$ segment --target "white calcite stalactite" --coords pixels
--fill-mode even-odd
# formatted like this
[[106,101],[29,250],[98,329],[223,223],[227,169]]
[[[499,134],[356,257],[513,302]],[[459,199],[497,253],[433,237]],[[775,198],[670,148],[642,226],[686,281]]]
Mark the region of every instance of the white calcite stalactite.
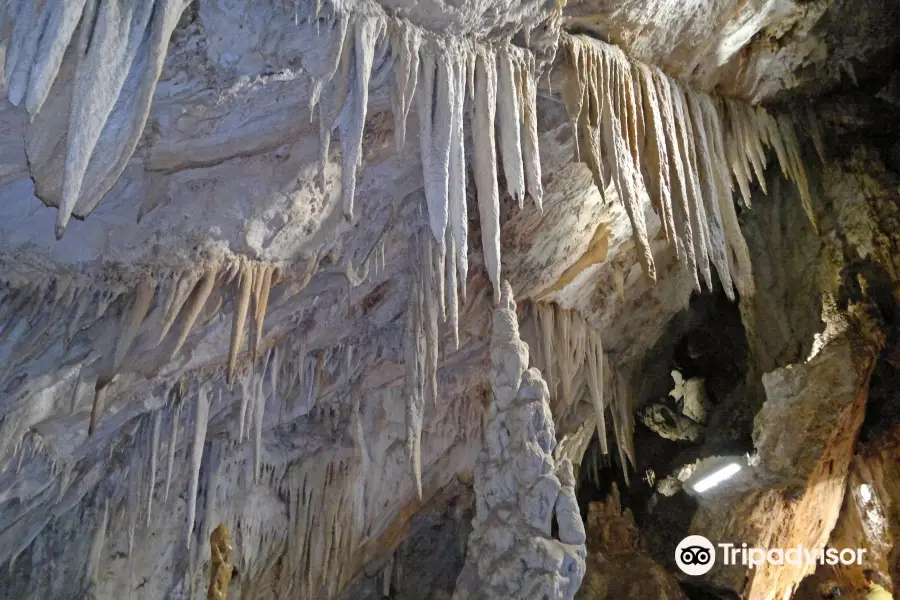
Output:
[[[492,316],[491,349],[491,415],[485,431],[485,444],[476,463],[475,478],[476,509],[464,567],[457,581],[454,599],[521,598],[571,599],[575,596],[585,572],[585,534],[575,496],[571,464],[565,460],[556,463],[553,456],[556,443],[547,386],[537,369],[528,369],[529,349],[519,336],[515,305],[509,284],[503,281],[501,298]],[[559,525],[557,535],[551,534],[554,519]]]
[[[555,373],[554,377],[546,377],[551,391],[553,413],[557,423],[569,417],[582,402],[589,404],[593,407],[602,454],[608,454],[607,425],[607,410],[611,415],[616,446],[623,457],[630,458],[633,466],[634,456],[632,397],[625,393],[617,393],[617,379],[604,352],[600,333],[576,311],[564,309],[555,304],[538,303],[532,313],[541,351],[536,355],[534,363],[545,373]],[[627,465],[623,459],[622,464],[628,479]]]
[[168,446],[167,468],[164,498],[164,502],[167,501],[171,484],[177,447],[177,441],[181,407],[180,401],[172,410],[172,422]]
[[422,490],[421,477],[421,440],[425,398],[425,366],[426,342],[424,328],[424,302],[422,284],[418,276],[414,275],[410,277],[409,290],[409,299],[406,316],[406,328],[403,349],[406,368],[406,378],[404,391],[406,428],[406,450],[412,478],[418,497],[421,497]]
[[115,369],[119,367],[130,349],[136,335],[148,311],[157,287],[156,278],[149,276],[141,279],[136,288],[132,305],[123,324],[123,330],[117,344],[114,360]]
[[421,54],[419,86],[416,93],[417,107],[419,118],[419,134],[423,173],[425,197],[428,209],[428,218],[431,232],[437,242],[443,246],[448,220],[448,193],[452,129],[452,115],[454,99],[451,90],[455,94],[456,86],[450,84],[454,78],[452,57],[446,56],[436,57],[431,51],[425,50]]
[[413,27],[407,27],[391,22],[390,30],[392,50],[394,58],[393,68],[395,76],[394,95],[392,101],[392,108],[395,124],[395,136],[398,153],[405,146],[406,136],[407,118],[410,110],[417,85],[419,68],[419,51],[422,43],[420,29]]
[[153,418],[152,433],[150,442],[151,446],[150,467],[148,477],[148,490],[146,514],[146,526],[150,526],[158,463],[158,457],[161,423],[161,411],[157,410],[154,414]]
[[[448,244],[448,262],[454,264],[457,272],[457,285],[451,285],[448,278],[448,293],[457,295],[458,303],[464,302],[466,297],[466,285],[468,273],[468,222],[467,207],[464,121],[467,73],[467,59],[461,59],[455,72],[455,79],[452,83],[456,88],[452,96],[454,100],[452,115],[452,126],[450,146],[450,157],[448,191],[448,214],[450,234],[452,241],[452,249]],[[458,331],[454,334],[458,337]]]
[[357,172],[361,163],[362,141],[367,111],[369,84],[376,45],[385,28],[382,18],[358,18],[354,24],[354,41],[355,77],[350,97],[349,123],[345,131],[342,127],[341,144],[343,153],[342,176],[342,194],[344,215],[349,220],[353,219],[354,198]]
[[[15,106],[23,102],[33,121],[31,126],[60,141],[51,152],[64,151],[64,172],[40,167],[51,161],[49,156],[33,157],[33,175],[44,202],[58,207],[56,237],[61,237],[72,214],[85,217],[111,188],[123,171],[141,136],[166,53],[170,36],[189,1],[184,0],[48,0],[44,2],[15,2],[6,9],[12,24],[12,36],[6,54],[6,72],[9,79],[8,98]],[[76,63],[66,131],[56,131],[51,118],[44,119],[41,111],[66,60]]]
[[516,74],[519,68],[518,57],[514,55],[512,49],[504,48],[497,53],[497,108],[499,115],[498,127],[500,138],[500,145],[503,168],[509,195],[522,207],[524,202],[525,186],[520,126],[522,114],[520,108],[520,87],[516,82]]
[[190,475],[190,481],[188,493],[188,511],[186,531],[186,539],[187,547],[190,548],[193,535],[193,530],[196,514],[196,507],[200,473],[207,430],[210,404],[207,391],[201,386],[197,393],[197,399],[191,452]]
[[733,287],[743,296],[753,295],[752,270],[733,204],[732,181],[740,191],[746,205],[750,205],[750,183],[754,178],[765,192],[766,146],[774,149],[784,175],[796,183],[804,209],[814,229],[817,225],[791,116],[784,114],[773,117],[764,109],[733,100],[717,100],[707,94],[684,88],[657,68],[630,61],[619,49],[584,35],[564,36],[568,58],[574,75],[562,92],[574,131],[576,159],[588,163],[601,190],[611,178],[628,213],[642,268],[652,278],[654,274],[643,215],[645,194],[641,169],[645,167],[651,203],[661,221],[663,233],[694,279],[695,289],[700,290],[700,279],[711,290],[713,266],[729,297],[734,298]]
[[499,193],[497,177],[497,162],[494,127],[497,107],[497,81],[496,62],[493,55],[485,51],[476,57],[474,86],[475,92],[475,99],[473,104],[474,170],[480,221],[482,230],[482,243],[486,270],[494,288],[495,297],[500,298],[500,246],[499,223]]
[[[521,111],[522,127],[522,155],[526,187],[527,191],[538,210],[542,210],[543,194],[542,173],[538,141],[537,108],[536,86],[533,76],[533,64],[529,66],[521,66],[517,71],[516,76],[519,89],[519,103]],[[533,62],[533,58],[527,56],[526,60]]]
[[[637,139],[638,124],[636,116],[644,110],[635,106],[636,98],[631,65],[621,51],[610,45],[595,46],[576,37],[567,37],[568,54],[575,67],[577,87],[569,92],[568,106],[576,125],[576,134],[586,143],[578,150],[590,166],[599,189],[605,190],[607,181],[605,162],[611,169],[611,179],[632,223],[633,236],[643,270],[653,282],[657,277],[644,217],[644,204],[648,198],[640,168],[640,148],[645,144]],[[641,123],[640,130],[646,129]]]

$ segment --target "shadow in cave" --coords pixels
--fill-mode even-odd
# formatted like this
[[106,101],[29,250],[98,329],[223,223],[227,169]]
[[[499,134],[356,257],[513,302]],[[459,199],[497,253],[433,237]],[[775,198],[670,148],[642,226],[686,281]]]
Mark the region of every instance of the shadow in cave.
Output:
[[[637,464],[629,468],[630,485],[626,485],[612,431],[606,432],[610,444],[609,455],[602,456],[597,436],[590,442],[582,464],[576,493],[582,515],[586,517],[589,503],[607,498],[614,482],[621,493],[623,510],[630,509],[640,532],[640,549],[673,573],[677,573],[674,561],[674,549],[686,535],[697,506],[695,498],[680,491],[671,496],[661,495],[656,488],[657,483],[681,467],[710,456],[723,455],[740,455],[752,451],[753,412],[744,381],[748,370],[748,341],[737,303],[728,300],[719,286],[715,294],[694,294],[689,306],[671,319],[657,343],[648,351],[641,369],[634,407],[636,414],[634,435]],[[680,415],[683,407],[669,393],[674,387],[672,370],[678,370],[685,381],[695,378],[702,379],[708,402],[707,420],[698,439],[667,439],[643,423],[638,416],[645,408],[659,404]],[[683,589],[689,598],[733,598],[725,591],[694,585]]]

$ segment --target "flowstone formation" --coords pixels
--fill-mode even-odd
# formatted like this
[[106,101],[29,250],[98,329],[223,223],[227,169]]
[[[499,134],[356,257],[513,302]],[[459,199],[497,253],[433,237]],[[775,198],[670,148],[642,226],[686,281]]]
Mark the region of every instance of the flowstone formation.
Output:
[[[492,316],[491,353],[492,370],[490,376],[492,392],[490,419],[485,431],[485,444],[478,459],[475,472],[476,512],[468,545],[467,562],[458,578],[455,600],[501,598],[572,599],[578,590],[585,571],[585,532],[575,497],[572,464],[566,459],[555,461],[553,455],[556,444],[547,385],[536,368],[528,369],[529,347],[520,339],[515,305],[510,285],[504,281],[500,301]],[[557,531],[553,532],[554,519]]]

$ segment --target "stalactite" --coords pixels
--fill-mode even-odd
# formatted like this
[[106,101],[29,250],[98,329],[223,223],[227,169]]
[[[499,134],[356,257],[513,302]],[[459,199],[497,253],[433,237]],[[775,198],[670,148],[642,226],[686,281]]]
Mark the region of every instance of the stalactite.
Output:
[[[617,48],[585,36],[564,36],[573,74],[562,93],[573,128],[576,158],[587,163],[599,188],[605,188],[607,168],[631,220],[640,262],[649,276],[650,256],[643,219],[642,165],[646,167],[653,209],[660,217],[663,233],[694,279],[695,289],[699,290],[701,276],[707,287],[712,288],[711,261],[730,297],[734,297],[732,283],[741,295],[752,294],[751,268],[746,246],[738,226],[731,196],[733,178],[747,206],[751,206],[750,183],[754,177],[765,192],[766,146],[775,150],[784,174],[796,183],[809,220],[816,228],[805,171],[800,157],[791,117],[783,113],[773,119],[763,107],[755,108],[734,100],[714,101],[711,96],[681,87],[656,68],[630,61]],[[599,136],[603,149],[603,158],[596,143]]]
[[[322,90],[329,93],[324,102],[320,102],[319,119],[319,173],[320,183],[324,189],[325,181],[325,171],[330,151],[332,133],[337,119],[345,106],[350,82],[350,73],[354,49],[354,35],[344,35],[343,46],[340,52],[340,59],[337,71],[327,81],[328,87]],[[340,16],[339,19],[346,20],[347,16]]]
[[[329,49],[325,56],[326,58],[321,72],[311,73],[312,82],[309,105],[310,115],[310,121],[312,121],[321,96],[324,85],[331,81],[337,72],[341,63],[342,51],[344,47],[349,23],[349,19],[338,17],[331,22],[332,30],[336,31],[329,40]],[[306,69],[315,69],[318,64],[312,60],[310,65],[305,65]]]
[[[138,2],[119,0],[91,1],[75,0],[71,2],[24,2],[12,4],[9,8],[13,23],[11,40],[7,54],[6,71],[9,77],[8,98],[15,106],[25,100],[25,108],[33,118],[41,119],[41,109],[62,66],[68,48],[75,46],[70,55],[77,58],[66,133],[56,132],[65,142],[65,173],[60,197],[44,198],[58,207],[56,234],[60,238],[72,214],[85,216],[110,189],[123,171],[137,144],[147,118],[154,89],[161,71],[170,35],[188,2],[184,0],[142,0]],[[118,127],[105,127],[112,118],[116,119]],[[47,175],[38,172],[38,186]],[[75,32],[80,23],[80,30],[76,40]],[[48,176],[59,177],[58,171]]]
[[150,442],[151,446],[150,468],[149,471],[147,505],[146,511],[147,515],[146,524],[149,528],[151,519],[153,501],[156,479],[161,422],[161,411],[157,410],[154,414],[153,419],[152,434]]
[[266,398],[263,390],[264,376],[264,372],[258,377],[257,389],[255,390],[254,417],[255,436],[254,439],[254,481],[258,481],[259,477],[262,451],[262,430]]
[[[591,76],[596,78],[601,88],[602,115],[599,119],[602,130],[601,139],[607,159],[614,161],[613,182],[632,224],[634,242],[638,249],[638,258],[645,273],[652,281],[656,281],[656,271],[648,240],[643,208],[644,200],[647,196],[638,168],[634,161],[636,151],[630,124],[634,118],[628,114],[628,99],[625,94],[631,74],[631,68],[621,51],[606,45],[594,58],[597,66]],[[583,118],[591,118],[590,113]]]
[[533,71],[533,57],[527,57],[528,64],[520,67],[517,71],[516,76],[519,93],[522,125],[522,155],[526,187],[527,191],[538,210],[542,211],[543,194],[542,175],[538,142],[537,107],[536,87]]
[[[460,301],[465,302],[468,267],[468,226],[466,184],[464,114],[467,58],[460,58],[455,71],[455,77],[451,84],[455,89],[451,96],[454,102],[451,118],[451,129],[448,192],[448,218],[451,244],[448,244],[448,263],[455,265],[457,275],[455,284],[449,284],[450,272],[448,270],[448,294],[452,294]],[[453,304],[459,304],[456,299]]]
[[279,274],[277,268],[270,266],[263,266],[262,271],[261,284],[255,300],[255,337],[253,345],[253,352],[254,360],[258,351],[260,342],[262,337],[262,331],[270,293],[271,289],[277,282]]
[[118,369],[130,349],[134,339],[147,313],[156,290],[157,284],[155,277],[150,276],[141,278],[135,289],[133,303],[131,309],[127,314],[127,318],[116,348],[114,360],[114,368]]
[[254,279],[258,275],[254,266],[246,260],[242,258],[239,280],[239,294],[232,323],[231,340],[229,350],[227,381],[230,386],[233,380],[238,353],[242,344],[247,314],[249,307]]
[[423,266],[423,312],[422,316],[425,338],[425,380],[426,394],[434,406],[437,401],[437,369],[439,349],[438,328],[438,318],[439,310],[437,304],[443,299],[437,284],[443,280],[444,270],[440,262],[440,249],[433,239],[424,235],[424,255],[431,258]]
[[[555,401],[552,407],[555,421],[560,422],[570,416],[581,402],[589,403],[594,410],[601,451],[605,455],[609,452],[606,434],[606,410],[610,411],[613,421],[613,434],[624,465],[626,457],[634,466],[634,453],[632,407],[631,394],[619,390],[617,382],[618,373],[613,373],[608,364],[599,331],[595,329],[576,311],[563,309],[554,304],[537,303],[532,313],[536,321],[536,330],[541,340],[538,344],[542,350],[531,357],[546,378],[548,373],[556,372],[558,384],[548,381],[548,386]],[[607,387],[612,387],[612,393],[607,393]]]
[[182,324],[179,337],[171,354],[172,358],[176,355],[185,341],[212,291],[215,284],[218,271],[218,267],[207,267],[204,271],[203,276],[195,286],[190,299],[190,304]]
[[509,195],[522,207],[524,201],[525,187],[520,126],[521,114],[519,93],[521,88],[516,84],[517,60],[512,54],[510,49],[504,48],[497,53],[497,108],[499,112],[498,130],[503,168]]
[[181,407],[180,401],[175,406],[172,412],[172,424],[168,446],[168,454],[166,480],[164,498],[165,503],[168,497],[172,478],[174,464],[174,460],[177,447],[177,439],[178,429]]
[[588,370],[588,382],[596,420],[598,437],[603,455],[608,454],[606,430],[604,395],[605,385],[603,365],[603,351],[599,333],[592,330],[589,334],[588,354],[586,358]]
[[486,51],[477,56],[475,67],[475,100],[473,108],[473,118],[474,152],[475,160],[474,169],[482,234],[485,267],[494,289],[494,296],[499,299],[500,287],[499,195],[497,177],[497,165],[494,127],[497,103],[497,83],[496,62],[494,56]]
[[95,585],[98,581],[100,564],[105,546],[105,542],[109,518],[109,513],[108,498],[104,498],[103,513],[99,523],[96,526],[90,547],[87,565],[87,580]]
[[671,91],[675,128],[679,143],[678,152],[683,158],[684,175],[683,184],[684,201],[683,206],[687,207],[687,217],[690,221],[696,269],[709,290],[713,290],[708,250],[708,236],[705,212],[700,195],[700,187],[696,164],[695,141],[688,114],[684,93],[674,80],[666,78]]
[[205,389],[201,386],[197,393],[197,404],[194,425],[195,425],[192,445],[190,482],[188,494],[188,511],[186,533],[186,544],[189,549],[191,544],[196,513],[196,506],[199,483],[199,477],[208,424],[209,408],[209,399]]
[[355,76],[353,89],[350,98],[351,102],[349,116],[350,122],[346,131],[342,131],[341,144],[343,153],[342,182],[343,212],[346,218],[352,221],[357,171],[361,163],[362,140],[367,110],[369,84],[376,45],[384,27],[384,22],[379,18],[358,18],[354,24],[354,39]]
[[456,62],[453,53],[449,52],[439,57],[429,50],[423,50],[420,60],[422,74],[416,96],[420,127],[419,134],[423,170],[425,195],[431,232],[438,244],[443,245],[448,221],[448,200],[451,142],[453,126],[452,117],[456,88],[453,84]]
[[392,105],[395,124],[395,137],[398,153],[402,150],[405,144],[407,119],[415,92],[418,78],[419,62],[419,52],[422,40],[418,28],[403,26],[392,22],[391,33],[392,47],[394,51],[394,64],[393,68],[396,80]]
[[454,350],[459,350],[459,322],[457,288],[457,277],[455,244],[453,239],[448,230],[447,241],[447,257],[445,268],[447,281],[446,294],[447,312]]
[[[664,130],[663,119],[651,69],[646,65],[637,62],[636,66],[644,101],[644,120],[647,139],[646,145],[648,149],[645,159],[649,175],[651,199],[656,198],[655,204],[667,241],[673,242],[676,234],[672,210],[671,185],[669,170],[669,150],[666,145],[666,135]],[[680,254],[678,244],[674,244],[676,255]]]
[[108,382],[98,383],[95,386],[95,391],[88,431],[88,437],[92,436],[105,409],[107,391],[109,383]]
[[406,318],[406,329],[404,341],[404,359],[406,366],[406,378],[404,394],[406,409],[406,449],[413,481],[418,497],[421,498],[422,489],[421,478],[421,440],[426,382],[425,364],[426,342],[424,328],[425,312],[422,284],[419,277],[413,276],[409,284],[410,292]]
[[719,195],[727,195],[726,190],[718,190],[718,178],[713,165],[713,158],[711,151],[715,146],[709,139],[708,122],[701,105],[701,101],[696,93],[688,90],[686,97],[696,142],[696,154],[700,187],[708,233],[708,255],[715,268],[727,297],[733,301],[734,297],[733,285],[728,262],[726,243],[718,201]]

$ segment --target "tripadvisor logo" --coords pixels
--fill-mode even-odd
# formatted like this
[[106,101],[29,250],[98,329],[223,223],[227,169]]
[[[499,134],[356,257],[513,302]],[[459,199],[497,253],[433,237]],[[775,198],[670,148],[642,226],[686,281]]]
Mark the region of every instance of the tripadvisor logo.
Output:
[[678,545],[675,552],[675,561],[680,570],[688,575],[695,576],[703,575],[710,571],[715,563],[715,547],[707,538],[697,535],[685,537]]
[[[787,549],[777,548],[767,549],[751,547],[747,544],[719,543],[718,547],[721,551],[722,565],[727,566],[743,566],[752,569],[766,565],[782,566],[787,565],[862,565],[866,551],[864,548],[850,549],[826,548],[822,546],[809,548],[802,545]],[[706,537],[692,534],[681,541],[675,551],[675,560],[679,569],[687,575],[698,576],[708,573],[716,563],[716,548]]]

